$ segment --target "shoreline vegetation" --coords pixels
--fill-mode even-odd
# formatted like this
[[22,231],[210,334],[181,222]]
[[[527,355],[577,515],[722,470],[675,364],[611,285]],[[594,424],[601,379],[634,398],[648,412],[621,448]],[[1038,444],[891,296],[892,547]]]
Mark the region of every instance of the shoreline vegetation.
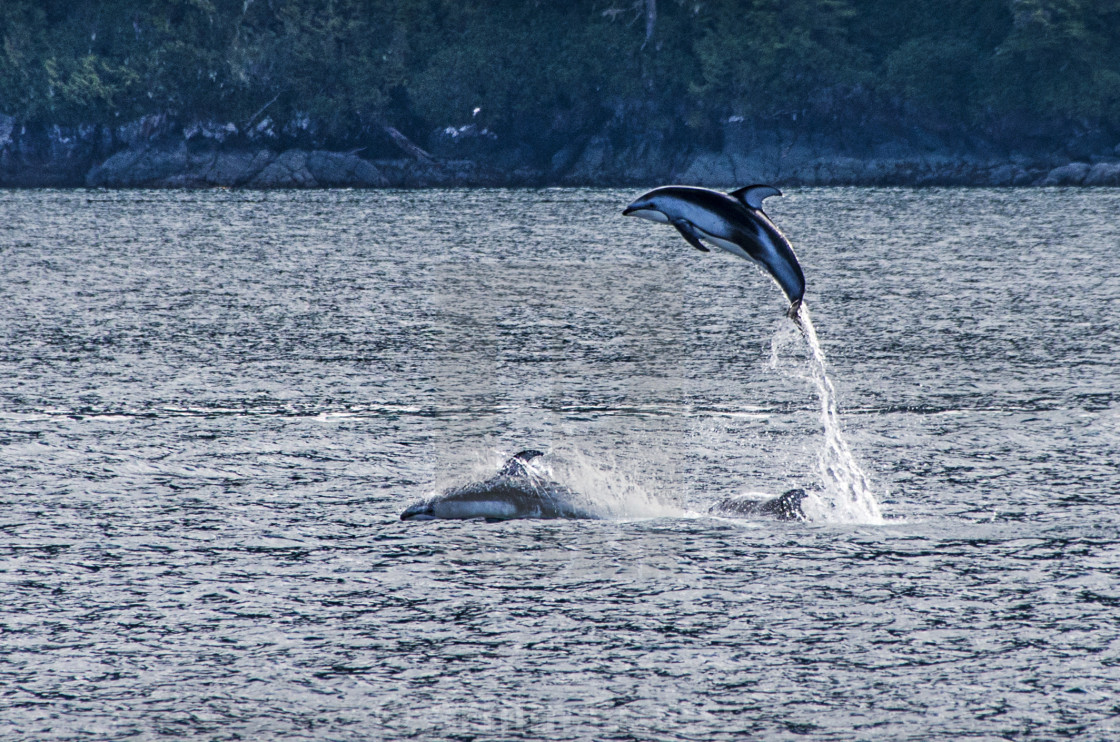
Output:
[[518,3],[434,0],[171,0],[142,4],[119,0],[6,0],[0,8],[0,187],[305,188],[309,187],[636,186],[668,181],[717,187],[764,181],[781,186],[828,185],[1120,186],[1120,5],[1075,0],[951,0],[933,5],[916,0],[593,1]]

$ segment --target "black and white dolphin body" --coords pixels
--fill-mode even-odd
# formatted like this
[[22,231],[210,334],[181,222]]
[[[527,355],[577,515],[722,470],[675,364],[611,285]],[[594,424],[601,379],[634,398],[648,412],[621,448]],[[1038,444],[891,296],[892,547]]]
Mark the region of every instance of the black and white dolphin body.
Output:
[[804,275],[789,241],[762,210],[763,199],[781,194],[778,189],[767,185],[752,185],[727,193],[690,186],[666,186],[655,189],[641,196],[624,209],[623,215],[631,215],[662,223],[672,224],[693,247],[704,252],[710,251],[703,243],[708,242],[728,252],[756,263],[774,278],[790,302],[789,316],[796,321],[805,289]]
[[758,499],[748,496],[731,497],[720,501],[710,508],[709,512],[713,515],[732,517],[750,517],[767,516],[782,521],[802,521],[807,520],[800,504],[807,496],[805,489],[791,489],[779,496],[766,499]]
[[579,505],[579,497],[570,489],[543,477],[526,465],[531,459],[544,455],[538,450],[524,450],[511,457],[496,475],[484,481],[453,488],[441,494],[411,506],[402,513],[401,520],[415,521],[441,519],[484,519],[490,521],[518,519],[595,519],[600,517]]
[[[400,516],[401,520],[420,521],[441,519],[501,521],[517,519],[598,519],[602,517],[583,505],[579,496],[569,488],[543,477],[526,464],[535,458],[544,455],[539,450],[524,450],[511,457],[497,474],[486,480],[450,489],[441,494],[408,507]],[[749,496],[728,497],[709,508],[711,514],[728,517],[767,517],[783,521],[806,520],[800,506],[807,493],[801,489],[793,489],[780,496],[761,499]]]

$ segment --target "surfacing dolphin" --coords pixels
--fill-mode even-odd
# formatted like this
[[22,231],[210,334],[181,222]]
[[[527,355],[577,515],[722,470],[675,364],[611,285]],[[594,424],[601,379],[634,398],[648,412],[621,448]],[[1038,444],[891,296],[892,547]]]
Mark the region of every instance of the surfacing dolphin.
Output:
[[[535,450],[524,450],[511,457],[497,474],[487,480],[450,489],[439,495],[408,507],[400,516],[401,520],[418,521],[441,519],[483,519],[489,521],[500,521],[516,519],[597,519],[601,517],[578,504],[580,498],[569,488],[544,478],[526,464],[543,453]],[[807,493],[801,489],[793,489],[777,497],[761,499],[745,496],[726,498],[710,508],[710,514],[729,517],[769,517],[783,521],[806,520],[800,506]]]
[[526,465],[531,459],[544,455],[539,450],[524,450],[511,457],[496,475],[484,481],[450,489],[441,494],[411,506],[402,513],[401,520],[466,519],[484,519],[490,521],[518,519],[595,519],[599,517],[576,504],[579,497],[569,488],[544,478]]
[[773,277],[791,303],[787,315],[796,322],[805,287],[804,275],[789,241],[762,210],[763,199],[782,194],[778,189],[767,185],[750,185],[727,194],[709,189],[685,186],[668,186],[657,188],[641,196],[624,209],[623,215],[631,215],[657,222],[672,224],[689,243],[698,250],[708,252],[705,241],[733,254],[757,263]]
[[790,490],[779,496],[768,499],[758,499],[747,496],[742,496],[727,498],[712,506],[709,511],[713,515],[733,517],[748,517],[767,516],[782,521],[804,521],[806,518],[800,506],[807,495],[806,490],[798,488]]

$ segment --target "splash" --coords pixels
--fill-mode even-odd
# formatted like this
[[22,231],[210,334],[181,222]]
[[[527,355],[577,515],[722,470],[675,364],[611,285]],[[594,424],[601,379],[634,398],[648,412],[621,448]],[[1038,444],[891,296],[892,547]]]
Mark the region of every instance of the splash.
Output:
[[[879,505],[868,478],[857,461],[843,435],[836,400],[836,391],[828,376],[826,360],[807,306],[802,304],[796,324],[808,346],[809,354],[808,373],[797,374],[815,384],[820,404],[820,416],[824,437],[818,457],[818,466],[823,490],[811,494],[802,505],[808,519],[815,521],[855,523],[884,523]],[[780,332],[772,339],[770,366],[776,370],[781,368],[780,349],[789,343],[792,333]]]
[[[663,501],[654,495],[641,484],[636,472],[629,472],[614,461],[596,460],[578,449],[550,449],[545,456],[528,462],[526,467],[543,478],[560,483],[572,490],[580,499],[581,507],[606,519],[637,519],[678,516],[682,514],[681,508]],[[500,457],[506,456],[505,452],[496,454]]]

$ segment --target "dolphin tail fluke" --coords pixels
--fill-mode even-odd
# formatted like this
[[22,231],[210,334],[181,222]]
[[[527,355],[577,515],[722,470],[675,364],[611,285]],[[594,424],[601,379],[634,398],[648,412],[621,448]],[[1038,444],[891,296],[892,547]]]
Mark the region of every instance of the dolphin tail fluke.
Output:
[[786,314],[793,322],[801,334],[807,337],[807,331],[805,327],[801,313],[802,301],[799,299],[791,303],[791,305]]

